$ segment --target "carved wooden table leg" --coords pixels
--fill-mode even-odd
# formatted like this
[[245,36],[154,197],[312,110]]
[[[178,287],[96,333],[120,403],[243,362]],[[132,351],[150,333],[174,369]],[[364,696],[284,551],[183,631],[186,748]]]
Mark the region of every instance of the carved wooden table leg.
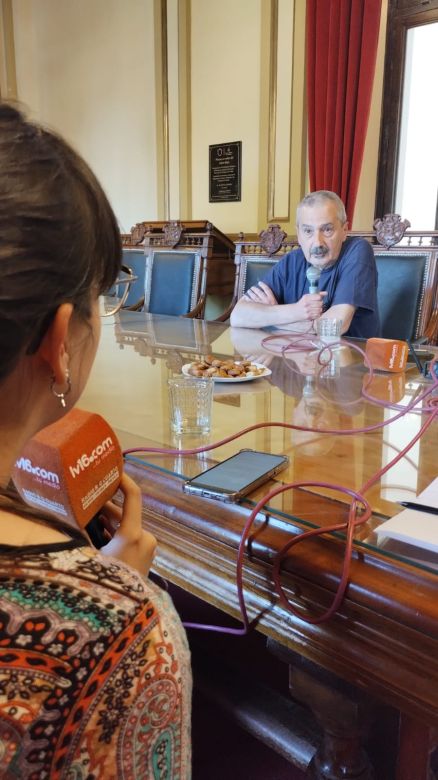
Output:
[[268,639],[268,648],[283,660],[289,663],[289,687],[292,697],[310,708],[323,730],[323,740],[307,769],[307,776],[313,780],[374,780],[375,775],[369,759],[363,747],[363,741],[367,733],[371,719],[372,703],[366,694],[312,663],[272,641]]
[[[401,713],[400,719],[399,740],[396,773],[396,780],[437,780],[438,774],[431,765],[431,756],[438,743],[438,736],[436,732],[425,725]],[[435,759],[435,765],[438,763]]]

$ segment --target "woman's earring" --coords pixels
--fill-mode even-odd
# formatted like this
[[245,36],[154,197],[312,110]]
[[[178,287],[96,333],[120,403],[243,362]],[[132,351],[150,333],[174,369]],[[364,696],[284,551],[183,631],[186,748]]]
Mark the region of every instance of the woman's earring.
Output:
[[56,381],[54,376],[52,376],[51,387],[51,391],[54,396],[59,399],[60,404],[62,408],[66,408],[66,404],[65,397],[70,393],[71,389],[71,385],[70,374],[67,368],[65,377],[67,388],[62,392],[58,392],[55,388]]

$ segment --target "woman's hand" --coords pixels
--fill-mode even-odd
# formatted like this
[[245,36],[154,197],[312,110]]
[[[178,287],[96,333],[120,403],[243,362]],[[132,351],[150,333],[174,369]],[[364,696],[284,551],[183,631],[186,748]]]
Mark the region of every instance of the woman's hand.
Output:
[[142,528],[141,512],[142,508],[141,491],[138,485],[128,476],[124,472],[119,486],[124,496],[123,507],[119,507],[112,501],[107,502],[102,510],[102,521],[105,527],[112,537],[108,544],[100,548],[100,552],[106,555],[115,557],[133,567],[143,576],[147,576],[154,557],[157,541],[153,535]]

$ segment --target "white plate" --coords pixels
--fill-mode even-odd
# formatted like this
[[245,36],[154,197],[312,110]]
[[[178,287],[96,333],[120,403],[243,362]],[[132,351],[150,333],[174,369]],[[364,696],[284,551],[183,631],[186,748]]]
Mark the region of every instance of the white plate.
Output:
[[[244,377],[221,377],[213,376],[214,381],[220,383],[241,383],[267,377],[272,374],[271,370],[262,364],[251,361],[252,365],[263,369],[263,373],[256,376],[247,375]],[[188,372],[193,363],[189,363],[182,366],[182,373],[186,376],[193,376]],[[238,365],[241,361],[233,361]]]

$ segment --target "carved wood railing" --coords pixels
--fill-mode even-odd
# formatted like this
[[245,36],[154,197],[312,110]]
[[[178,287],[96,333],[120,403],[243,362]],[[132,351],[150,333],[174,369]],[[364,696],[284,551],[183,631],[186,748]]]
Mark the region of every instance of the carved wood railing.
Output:
[[417,248],[438,247],[438,230],[431,230],[413,231],[409,230],[410,226],[410,222],[406,219],[402,219],[400,215],[396,214],[387,214],[382,218],[378,218],[373,222],[374,231],[350,231],[349,235],[367,238],[374,245],[388,249],[405,247]]

